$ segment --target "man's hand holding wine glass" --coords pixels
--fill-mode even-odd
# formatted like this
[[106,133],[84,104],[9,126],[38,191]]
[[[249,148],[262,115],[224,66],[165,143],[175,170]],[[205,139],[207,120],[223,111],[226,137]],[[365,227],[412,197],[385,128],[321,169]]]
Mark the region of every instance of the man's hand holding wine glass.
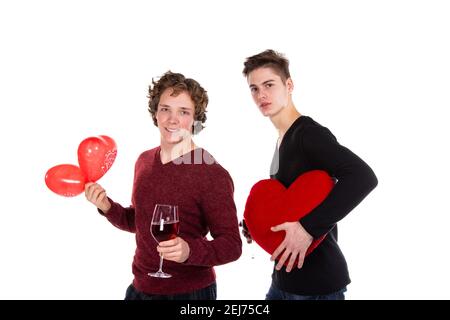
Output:
[[160,242],[158,248],[157,246],[157,251],[162,255],[164,259],[176,262],[181,263],[185,262],[188,258],[190,254],[190,248],[187,242],[180,237],[175,238],[167,241]]

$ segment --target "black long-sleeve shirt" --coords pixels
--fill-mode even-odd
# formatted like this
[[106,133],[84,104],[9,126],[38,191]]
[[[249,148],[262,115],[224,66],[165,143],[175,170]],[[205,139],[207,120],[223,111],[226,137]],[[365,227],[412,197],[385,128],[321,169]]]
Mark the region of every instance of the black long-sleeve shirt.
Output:
[[301,225],[315,238],[328,233],[325,239],[312,253],[307,256],[301,269],[295,268],[288,274],[283,267],[279,272],[274,268],[272,277],[274,286],[287,292],[302,295],[316,295],[332,293],[341,289],[350,283],[349,275],[345,259],[337,243],[337,222],[343,218],[365,198],[376,186],[378,182],[373,170],[361,159],[347,148],[339,144],[332,133],[309,117],[301,116],[294,122],[285,134],[280,146],[276,149],[271,167],[271,178],[279,180],[287,188],[302,174],[311,170],[324,170],[337,181],[335,186],[326,199],[309,214],[300,220]]

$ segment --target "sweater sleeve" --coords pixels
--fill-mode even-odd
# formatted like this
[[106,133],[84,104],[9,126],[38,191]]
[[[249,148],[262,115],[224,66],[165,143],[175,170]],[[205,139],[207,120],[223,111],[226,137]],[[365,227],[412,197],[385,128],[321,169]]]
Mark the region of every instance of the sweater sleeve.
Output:
[[135,200],[134,198],[136,190],[136,181],[137,175],[141,161],[142,154],[138,159],[135,165],[133,183],[132,202],[131,206],[125,208],[118,203],[113,201],[108,197],[111,207],[106,214],[99,209],[98,210],[99,213],[106,217],[109,222],[119,229],[133,233],[136,233],[135,212],[134,206]]
[[351,151],[338,143],[336,139],[329,130],[323,127],[311,127],[306,127],[303,135],[302,144],[307,160],[314,169],[318,169],[326,171],[331,176],[337,179],[337,183],[328,196],[322,203],[309,214],[299,221],[309,234],[310,233],[315,239],[328,232],[333,228],[335,224],[343,218],[353,209],[375,188],[378,183],[377,178],[371,168],[361,159]]
[[210,176],[203,189],[202,205],[202,210],[208,227],[213,240],[209,240],[205,238],[191,239],[186,239],[190,247],[190,258],[184,263],[188,265],[205,266],[212,266],[225,264],[238,259],[242,252],[242,243],[239,232],[237,214],[233,196],[234,188],[232,179],[226,171],[223,171],[211,178]]
[[109,222],[119,229],[130,232],[134,233],[136,232],[135,217],[135,211],[133,206],[125,208],[120,205],[120,204],[113,201],[108,197],[108,199],[111,203],[111,207],[106,214],[99,209],[98,208],[98,212],[106,217]]

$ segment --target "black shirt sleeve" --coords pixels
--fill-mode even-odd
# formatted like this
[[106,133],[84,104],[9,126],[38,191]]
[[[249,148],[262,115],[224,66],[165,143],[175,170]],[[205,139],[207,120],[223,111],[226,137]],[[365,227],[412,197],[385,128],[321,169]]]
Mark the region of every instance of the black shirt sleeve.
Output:
[[301,143],[308,162],[316,169],[323,170],[327,172],[331,176],[337,179],[337,183],[326,199],[316,208],[309,214],[301,219],[300,222],[305,229],[309,233],[315,238],[327,233],[333,228],[335,224],[343,218],[354,208],[375,188],[378,183],[377,178],[371,168],[360,158],[347,148],[339,144],[331,132],[326,127],[312,126],[305,128]]

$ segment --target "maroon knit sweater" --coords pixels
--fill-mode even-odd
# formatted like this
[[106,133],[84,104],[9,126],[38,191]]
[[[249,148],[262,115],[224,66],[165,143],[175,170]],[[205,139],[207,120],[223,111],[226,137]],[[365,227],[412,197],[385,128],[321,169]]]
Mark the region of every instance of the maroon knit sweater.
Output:
[[[133,284],[137,290],[149,294],[167,295],[171,294],[186,293],[206,287],[216,281],[213,266],[227,263],[239,259],[242,247],[233,195],[234,189],[233,182],[227,171],[218,164],[206,150],[198,148],[171,162],[162,165],[160,154],[160,147],[141,153],[136,163],[131,207],[125,208],[110,199],[112,206],[105,216],[113,225],[122,230],[136,233],[136,249],[132,269],[134,276]],[[180,224],[179,236],[189,244],[190,256],[186,262],[180,263],[164,260],[163,271],[172,274],[173,278],[163,279],[151,277],[146,273],[157,271],[159,266],[159,256],[156,249],[157,245],[150,232],[150,225],[154,208],[156,203],[178,205]],[[205,238],[209,231],[213,240]]]

